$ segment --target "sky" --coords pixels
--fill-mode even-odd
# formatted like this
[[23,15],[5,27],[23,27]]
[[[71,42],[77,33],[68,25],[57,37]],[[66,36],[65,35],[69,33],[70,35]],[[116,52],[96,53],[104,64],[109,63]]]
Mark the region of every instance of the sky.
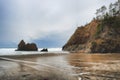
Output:
[[100,8],[102,5],[106,5],[107,6],[112,2],[118,1],[116,0],[73,0],[0,0],[0,48],[6,48],[13,47],[17,47],[17,45],[22,39],[26,42],[28,42],[32,43],[32,42],[36,43],[39,48],[51,48],[62,47],[67,41],[74,32],[77,27],[83,25],[90,22],[95,16],[96,9]]

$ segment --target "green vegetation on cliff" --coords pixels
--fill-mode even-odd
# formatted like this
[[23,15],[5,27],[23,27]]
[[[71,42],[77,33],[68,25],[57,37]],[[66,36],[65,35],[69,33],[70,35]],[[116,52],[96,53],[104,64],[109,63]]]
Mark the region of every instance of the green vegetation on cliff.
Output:
[[105,6],[102,6],[101,8],[97,10],[96,15],[96,19],[95,19],[89,23],[90,24],[83,26],[85,27],[78,27],[74,34],[72,36],[68,41],[63,47],[63,50],[70,51],[88,52],[97,53],[106,53],[110,52],[113,53],[120,52],[120,0],[119,0],[113,4],[111,3],[109,7],[109,11]]

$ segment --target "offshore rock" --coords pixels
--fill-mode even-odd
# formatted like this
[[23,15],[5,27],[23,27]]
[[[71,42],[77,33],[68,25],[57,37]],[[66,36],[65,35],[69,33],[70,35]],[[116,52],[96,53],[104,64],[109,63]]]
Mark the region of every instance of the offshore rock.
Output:
[[25,40],[21,40],[19,44],[18,45],[18,49],[15,51],[38,51],[37,45],[34,43],[27,43],[27,44],[23,41]]

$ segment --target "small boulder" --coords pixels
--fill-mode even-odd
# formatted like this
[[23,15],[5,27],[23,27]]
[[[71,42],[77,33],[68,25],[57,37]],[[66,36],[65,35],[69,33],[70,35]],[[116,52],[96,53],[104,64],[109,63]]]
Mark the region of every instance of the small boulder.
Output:
[[44,48],[40,51],[43,52],[48,52],[48,49],[46,48]]

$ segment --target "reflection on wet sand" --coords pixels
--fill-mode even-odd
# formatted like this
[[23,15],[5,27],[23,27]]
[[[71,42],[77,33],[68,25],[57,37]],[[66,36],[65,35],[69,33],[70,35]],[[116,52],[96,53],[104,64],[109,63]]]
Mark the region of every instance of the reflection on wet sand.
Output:
[[82,53],[80,54],[76,53],[78,54],[73,53],[75,54],[70,54],[67,58],[71,66],[72,65],[77,67],[79,67],[73,70],[75,70],[77,74],[82,73],[84,74],[80,75],[79,76],[84,80],[120,80],[120,54],[82,54]]
[[41,56],[27,57],[18,57],[17,55],[17,58],[13,57],[8,57],[10,58],[5,57],[1,57],[0,64],[0,80],[120,80],[120,54],[88,54],[72,53],[74,54],[58,55]]
[[[0,59],[6,60],[8,61],[4,61],[4,63],[8,62],[12,62],[12,64],[15,64],[20,65],[15,67],[19,69],[20,70],[16,72],[15,70],[14,72],[19,74],[15,75],[14,76],[14,77],[9,75],[9,74],[6,73],[4,76],[6,76],[6,79],[1,79],[4,80],[9,80],[11,77],[11,80],[14,80],[12,79],[17,80],[15,79],[20,80],[78,80],[78,78],[77,77],[72,75],[73,73],[74,75],[74,72],[71,67],[72,66],[68,65],[67,61],[65,61],[65,55],[61,55],[57,56],[48,56],[30,58],[16,58],[18,59],[14,58],[15,59],[11,58],[2,58]],[[4,69],[6,68],[4,67],[3,67]],[[10,69],[9,72],[11,72]],[[10,76],[7,76],[8,75]]]

